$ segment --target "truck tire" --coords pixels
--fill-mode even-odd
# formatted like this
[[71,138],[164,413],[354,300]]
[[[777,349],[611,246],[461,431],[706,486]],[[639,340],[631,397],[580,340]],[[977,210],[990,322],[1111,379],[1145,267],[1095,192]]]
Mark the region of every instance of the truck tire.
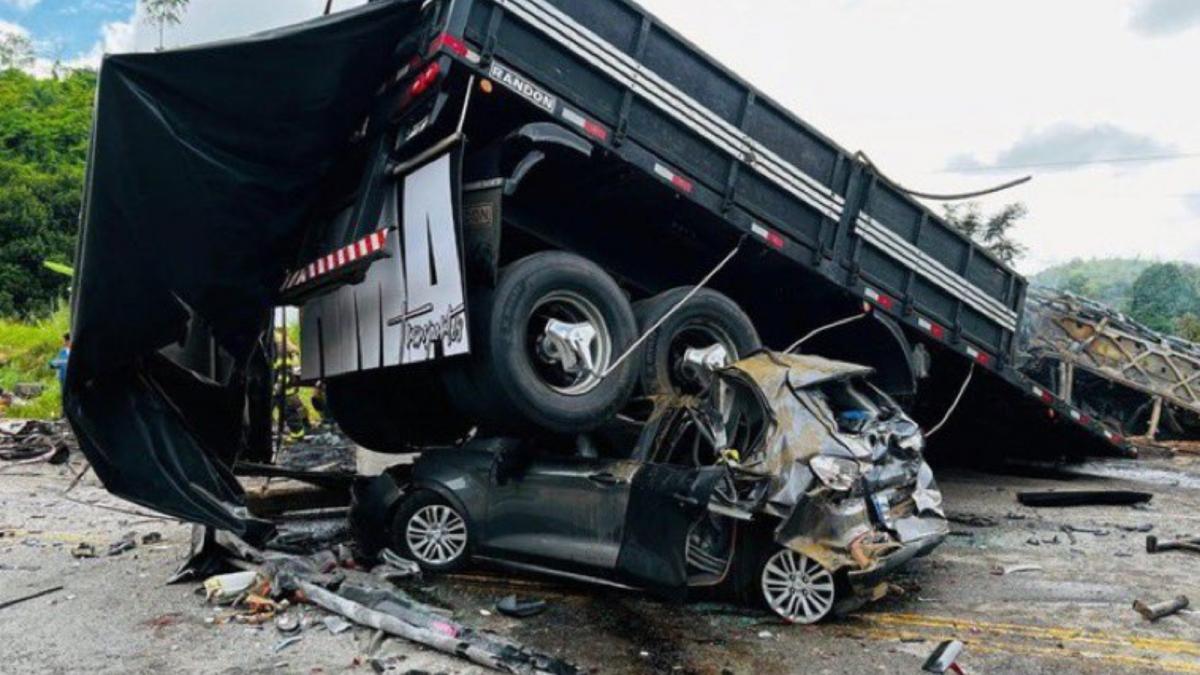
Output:
[[[701,289],[647,339],[640,351],[640,387],[645,395],[696,394],[706,385],[683,367],[683,355],[690,349],[702,349],[718,345],[727,352],[730,364],[762,348],[762,343],[752,321],[733,300],[715,290]],[[647,331],[691,291],[690,287],[676,288],[635,304],[634,309],[640,331]]]
[[[472,358],[447,374],[447,386],[456,405],[490,432],[539,430],[572,435],[589,431],[612,419],[627,402],[635,385],[636,365],[632,357],[605,377],[600,377],[636,339],[636,324],[630,304],[616,282],[598,266],[579,256],[562,252],[539,252],[505,267],[495,288],[475,292],[470,302]],[[583,342],[592,361],[590,371],[583,361],[551,339],[551,326],[591,331],[592,338]]]
[[326,407],[345,435],[361,446],[381,453],[407,453],[424,447],[453,445],[470,431],[470,424],[457,414],[449,401],[439,377],[420,366],[406,368],[371,371],[331,378],[326,383]]

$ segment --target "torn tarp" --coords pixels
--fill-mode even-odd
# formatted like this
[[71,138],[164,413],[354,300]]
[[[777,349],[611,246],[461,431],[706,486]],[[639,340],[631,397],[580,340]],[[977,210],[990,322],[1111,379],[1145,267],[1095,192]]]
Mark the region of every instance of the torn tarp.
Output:
[[396,45],[420,27],[420,0],[387,0],[249,38],[159,53],[108,56],[101,68],[73,298],[73,346],[65,395],[68,414],[85,454],[110,492],[145,506],[254,537],[270,527],[245,513],[241,490],[226,467],[238,453],[264,438],[248,422],[266,413],[248,393],[268,391],[263,338],[287,267],[294,263],[323,184],[372,106],[372,95],[398,58]]

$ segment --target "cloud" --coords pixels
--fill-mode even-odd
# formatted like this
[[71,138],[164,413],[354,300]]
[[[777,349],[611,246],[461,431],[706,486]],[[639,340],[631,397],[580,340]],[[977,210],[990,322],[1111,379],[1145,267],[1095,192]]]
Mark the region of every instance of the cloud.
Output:
[[1135,32],[1151,37],[1174,35],[1200,25],[1200,3],[1195,0],[1139,0],[1130,19],[1130,26]]
[[27,29],[20,25],[2,20],[0,20],[0,34],[11,33],[28,37],[30,32]]
[[20,11],[26,11],[31,9],[40,3],[42,0],[0,0],[0,5],[5,5],[13,7]]
[[1200,193],[1192,193],[1183,196],[1185,206],[1191,214],[1200,217]]
[[1035,168],[1048,171],[1069,171],[1081,165],[1128,161],[1138,158],[1152,157],[1171,153],[1174,148],[1149,136],[1128,131],[1111,124],[1102,124],[1086,127],[1065,123],[1061,123],[1047,128],[1029,133],[1001,152],[990,162],[971,155],[957,155],[949,160],[946,169],[955,172],[974,172],[994,170]]

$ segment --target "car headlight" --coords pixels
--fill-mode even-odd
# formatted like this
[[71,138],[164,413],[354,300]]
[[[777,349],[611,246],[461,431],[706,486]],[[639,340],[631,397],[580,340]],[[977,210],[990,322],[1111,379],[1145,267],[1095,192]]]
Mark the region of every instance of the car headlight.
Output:
[[810,460],[810,467],[819,480],[829,488],[838,491],[851,491],[861,474],[858,462],[849,459],[819,455]]

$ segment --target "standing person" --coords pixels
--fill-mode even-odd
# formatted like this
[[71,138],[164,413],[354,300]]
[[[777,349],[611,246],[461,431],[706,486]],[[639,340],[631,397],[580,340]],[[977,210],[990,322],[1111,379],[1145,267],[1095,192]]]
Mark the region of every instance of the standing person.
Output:
[[60,394],[63,398],[63,411],[65,414],[65,385],[67,370],[67,366],[71,349],[71,338],[70,333],[63,334],[63,344],[56,356],[49,363],[50,368],[56,370],[60,386]]

